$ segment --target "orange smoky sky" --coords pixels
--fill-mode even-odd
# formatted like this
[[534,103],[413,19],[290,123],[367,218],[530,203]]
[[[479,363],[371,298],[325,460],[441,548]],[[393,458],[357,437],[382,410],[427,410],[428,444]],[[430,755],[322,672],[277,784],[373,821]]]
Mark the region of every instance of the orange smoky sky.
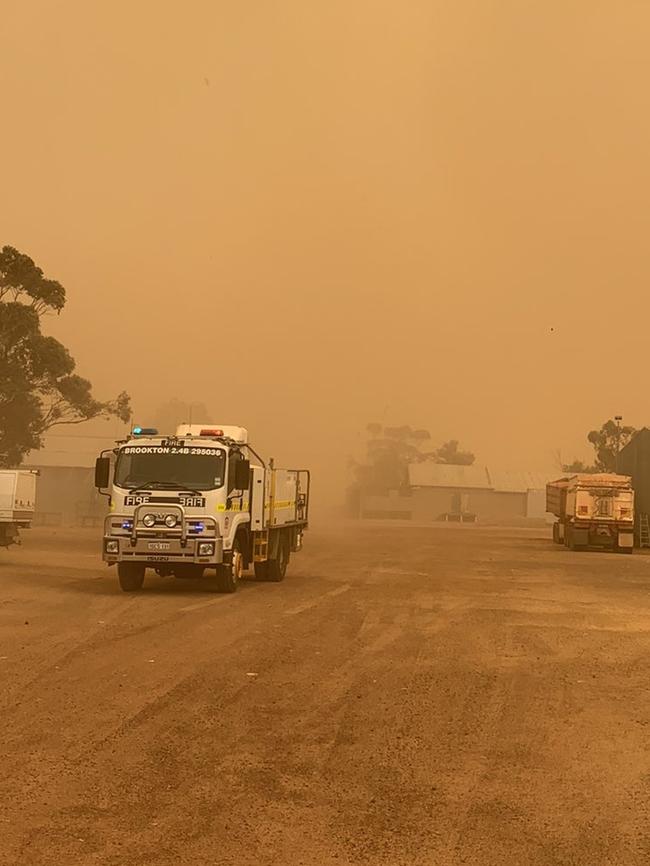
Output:
[[256,445],[282,462],[314,464],[331,494],[343,483],[347,456],[358,451],[367,421],[429,428],[435,443],[457,437],[481,462],[531,468],[551,465],[555,451],[567,459],[588,455],[585,431],[617,413],[638,427],[650,421],[644,389],[648,315],[650,190],[650,3],[589,0],[407,0],[277,0],[165,2],[1,0],[2,186],[0,240],[28,253],[68,290],[68,306],[44,326],[67,344],[102,399],[128,389],[142,423],[168,397],[207,403],[218,422],[248,425]]

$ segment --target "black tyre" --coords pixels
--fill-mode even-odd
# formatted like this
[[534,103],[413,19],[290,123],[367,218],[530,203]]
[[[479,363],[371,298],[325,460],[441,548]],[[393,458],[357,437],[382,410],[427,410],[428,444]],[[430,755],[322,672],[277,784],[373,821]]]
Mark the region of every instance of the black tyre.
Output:
[[145,571],[145,566],[139,563],[120,562],[118,565],[118,578],[121,590],[125,592],[136,592],[142,589],[144,581]]
[[266,579],[272,582],[281,582],[285,577],[290,557],[290,552],[289,539],[286,533],[281,533],[278,543],[277,558],[268,560]]
[[268,579],[268,561],[261,562],[254,562],[254,572],[256,580],[260,581],[264,581]]
[[236,538],[234,542],[231,558],[231,564],[226,564],[218,565],[216,574],[215,585],[216,592],[224,593],[235,593],[243,572],[243,558],[240,539]]

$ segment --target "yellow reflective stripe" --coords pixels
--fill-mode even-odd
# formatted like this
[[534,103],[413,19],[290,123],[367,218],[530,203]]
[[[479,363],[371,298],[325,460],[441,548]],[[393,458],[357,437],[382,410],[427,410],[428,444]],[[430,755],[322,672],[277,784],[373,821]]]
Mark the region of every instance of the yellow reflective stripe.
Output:
[[[250,503],[246,502],[242,506],[236,505],[227,506],[224,504],[218,504],[216,507],[216,511],[220,513],[232,511],[234,512],[247,511]],[[288,500],[284,501],[276,501],[273,508],[286,509],[295,507],[296,503],[295,501]],[[270,502],[265,503],[265,508],[269,510]]]

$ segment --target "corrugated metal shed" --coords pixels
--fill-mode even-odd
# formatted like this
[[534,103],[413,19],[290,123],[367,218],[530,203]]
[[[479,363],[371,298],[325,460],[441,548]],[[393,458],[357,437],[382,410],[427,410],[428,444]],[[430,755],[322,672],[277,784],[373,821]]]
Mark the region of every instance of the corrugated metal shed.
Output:
[[635,493],[635,511],[639,514],[650,514],[650,429],[642,428],[620,452],[618,465],[619,471],[632,477],[632,482]]
[[544,520],[548,523],[553,523],[555,519],[553,515],[549,514],[546,510],[546,491],[543,489],[534,489],[530,488],[527,493],[526,517],[529,518]]
[[409,465],[410,484],[415,487],[435,487],[477,489],[489,489],[499,492],[526,493],[530,490],[545,490],[546,484],[558,476],[557,470],[539,471],[517,471],[497,469],[493,471],[487,467],[475,466],[460,466],[426,462]]
[[115,439],[94,436],[90,437],[79,436],[55,435],[45,436],[43,449],[31,452],[27,456],[24,462],[27,467],[68,467],[87,468],[94,467],[95,461],[102,450],[115,447]]
[[545,490],[547,483],[555,479],[557,475],[557,470],[550,470],[546,472],[520,471],[503,470],[499,469],[493,470],[488,469],[488,474],[491,480],[493,489],[498,492],[511,492],[524,493],[530,490]]
[[430,462],[416,463],[409,466],[409,476],[411,487],[435,487],[477,489],[491,489],[490,479],[486,468],[474,465],[468,466],[441,464]]

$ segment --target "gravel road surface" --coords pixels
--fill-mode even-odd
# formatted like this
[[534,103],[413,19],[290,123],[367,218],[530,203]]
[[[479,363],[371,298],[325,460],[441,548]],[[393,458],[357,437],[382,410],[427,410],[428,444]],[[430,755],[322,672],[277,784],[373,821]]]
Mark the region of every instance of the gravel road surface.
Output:
[[235,596],[216,596],[196,582],[149,578],[141,595],[121,594],[114,571],[99,562],[97,531],[38,529],[24,535],[24,546],[0,553],[0,863],[25,866],[299,866],[457,866],[646,866],[650,861],[650,556],[571,552],[553,545],[547,529],[354,526],[312,531],[281,585],[246,581]]

